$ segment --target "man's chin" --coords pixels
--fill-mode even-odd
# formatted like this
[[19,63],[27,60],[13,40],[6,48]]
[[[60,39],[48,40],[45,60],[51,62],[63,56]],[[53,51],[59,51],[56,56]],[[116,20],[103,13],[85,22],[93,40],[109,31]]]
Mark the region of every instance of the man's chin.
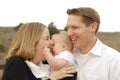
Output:
[[74,44],[73,47],[76,48],[77,48],[77,45]]

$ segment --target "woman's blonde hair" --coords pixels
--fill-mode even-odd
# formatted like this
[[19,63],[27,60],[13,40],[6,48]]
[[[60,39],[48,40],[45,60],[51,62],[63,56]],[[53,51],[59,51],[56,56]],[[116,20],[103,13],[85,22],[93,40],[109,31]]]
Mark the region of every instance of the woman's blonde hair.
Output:
[[32,59],[35,54],[35,47],[39,40],[43,31],[46,26],[44,24],[36,22],[33,22],[29,23],[23,24],[17,32],[15,36],[14,37],[9,50],[6,58],[8,59],[10,57],[14,55],[19,56],[26,60],[28,60]]

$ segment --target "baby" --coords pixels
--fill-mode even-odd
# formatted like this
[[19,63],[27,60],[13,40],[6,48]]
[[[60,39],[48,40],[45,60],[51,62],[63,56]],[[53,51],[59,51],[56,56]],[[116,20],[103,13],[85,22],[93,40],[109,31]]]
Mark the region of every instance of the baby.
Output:
[[[53,53],[51,53],[49,48],[45,47],[44,49],[44,53],[43,53],[48,63],[53,70],[58,70],[65,66],[66,64],[71,63],[75,64],[75,62],[73,54],[71,52],[73,48],[72,43],[68,36],[67,37],[67,32],[65,31],[61,31],[61,32],[56,34],[52,36],[52,39],[54,43],[53,48]],[[70,77],[72,78],[67,78],[63,80],[76,80],[76,75],[75,73],[74,78]]]

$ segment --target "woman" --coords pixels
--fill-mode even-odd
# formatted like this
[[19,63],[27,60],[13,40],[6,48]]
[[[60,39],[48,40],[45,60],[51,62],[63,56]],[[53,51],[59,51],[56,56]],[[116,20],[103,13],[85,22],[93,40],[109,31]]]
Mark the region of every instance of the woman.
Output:
[[74,72],[73,69],[74,68],[73,66],[67,67],[65,67],[58,71],[51,71],[51,73],[49,73],[49,72],[42,62],[44,60],[45,60],[43,55],[42,52],[44,47],[46,46],[50,48],[51,48],[52,42],[50,39],[50,35],[48,29],[45,25],[41,23],[34,22],[32,23],[27,23],[22,25],[14,37],[9,50],[6,59],[7,59],[6,64],[3,75],[2,80],[40,80],[44,78],[46,79],[57,80],[68,76],[72,76],[74,75],[69,74]]

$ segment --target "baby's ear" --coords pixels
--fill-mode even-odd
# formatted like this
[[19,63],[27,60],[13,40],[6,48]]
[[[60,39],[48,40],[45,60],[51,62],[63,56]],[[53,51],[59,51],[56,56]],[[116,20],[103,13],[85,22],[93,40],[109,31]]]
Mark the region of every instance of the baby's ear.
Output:
[[67,45],[65,44],[63,44],[63,48],[66,49]]

